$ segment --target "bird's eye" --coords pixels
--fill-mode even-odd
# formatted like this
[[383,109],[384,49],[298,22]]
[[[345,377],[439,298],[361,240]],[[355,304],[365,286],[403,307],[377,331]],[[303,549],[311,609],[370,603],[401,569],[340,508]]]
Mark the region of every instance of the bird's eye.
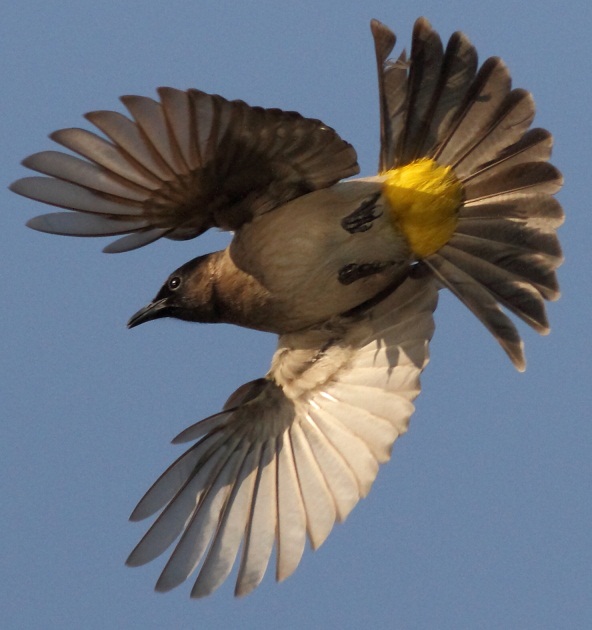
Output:
[[179,287],[181,283],[181,279],[177,276],[173,276],[175,277],[170,278],[168,282],[168,286],[170,290],[175,290]]

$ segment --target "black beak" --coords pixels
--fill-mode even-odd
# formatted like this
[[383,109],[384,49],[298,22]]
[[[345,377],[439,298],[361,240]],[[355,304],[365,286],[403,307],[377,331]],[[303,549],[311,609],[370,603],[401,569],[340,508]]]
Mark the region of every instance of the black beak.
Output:
[[135,313],[129,320],[127,324],[127,328],[132,328],[140,324],[156,319],[169,316],[170,310],[165,297],[159,300],[155,300]]

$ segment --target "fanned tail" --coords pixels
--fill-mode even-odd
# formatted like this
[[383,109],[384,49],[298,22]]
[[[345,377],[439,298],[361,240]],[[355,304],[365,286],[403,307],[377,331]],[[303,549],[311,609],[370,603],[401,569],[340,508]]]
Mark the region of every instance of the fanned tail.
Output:
[[520,371],[525,365],[520,337],[513,323],[499,307],[504,307],[543,335],[550,330],[543,300],[556,300],[560,294],[555,271],[562,261],[561,249],[555,232],[563,220],[563,212],[559,203],[552,197],[562,186],[562,175],[549,162],[552,144],[552,135],[544,129],[529,129],[535,114],[534,101],[528,91],[512,88],[510,75],[504,63],[497,57],[488,58],[477,71],[477,53],[463,33],[453,33],[444,52],[440,38],[424,17],[415,23],[410,58],[406,68],[386,58],[394,45],[388,29],[380,23],[372,23],[379,69],[380,105],[382,124],[381,171],[403,166],[419,158],[429,158],[444,166],[450,166],[463,187],[463,202],[459,210],[457,228],[448,242],[436,252],[422,259],[422,263],[472,311],[495,336]]

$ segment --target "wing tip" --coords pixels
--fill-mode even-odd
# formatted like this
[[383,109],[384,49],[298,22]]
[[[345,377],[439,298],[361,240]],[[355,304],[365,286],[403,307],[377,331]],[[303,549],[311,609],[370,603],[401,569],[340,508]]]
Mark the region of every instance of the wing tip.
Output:
[[141,514],[140,506],[138,505],[132,512],[128,518],[129,522],[139,522],[147,517],[147,515],[145,515]]
[[125,565],[131,568],[138,567],[142,566],[148,562],[142,559],[137,552],[139,545],[139,543],[132,551],[129,555],[125,561]]
[[39,215],[26,221],[25,226],[38,232],[45,233],[53,233],[52,231],[48,230],[48,228],[44,226],[45,220],[42,218],[46,215]]

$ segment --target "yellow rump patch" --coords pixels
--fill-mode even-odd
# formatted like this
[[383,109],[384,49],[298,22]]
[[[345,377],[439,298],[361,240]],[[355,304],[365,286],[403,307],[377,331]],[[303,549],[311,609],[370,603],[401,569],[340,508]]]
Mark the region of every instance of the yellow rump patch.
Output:
[[449,241],[457,226],[458,214],[462,201],[463,190],[462,185],[454,173],[452,167],[439,165],[432,159],[422,158],[404,166],[385,171],[386,179],[383,185],[383,192],[390,205],[390,217],[406,238],[412,251],[419,259],[434,253]]

